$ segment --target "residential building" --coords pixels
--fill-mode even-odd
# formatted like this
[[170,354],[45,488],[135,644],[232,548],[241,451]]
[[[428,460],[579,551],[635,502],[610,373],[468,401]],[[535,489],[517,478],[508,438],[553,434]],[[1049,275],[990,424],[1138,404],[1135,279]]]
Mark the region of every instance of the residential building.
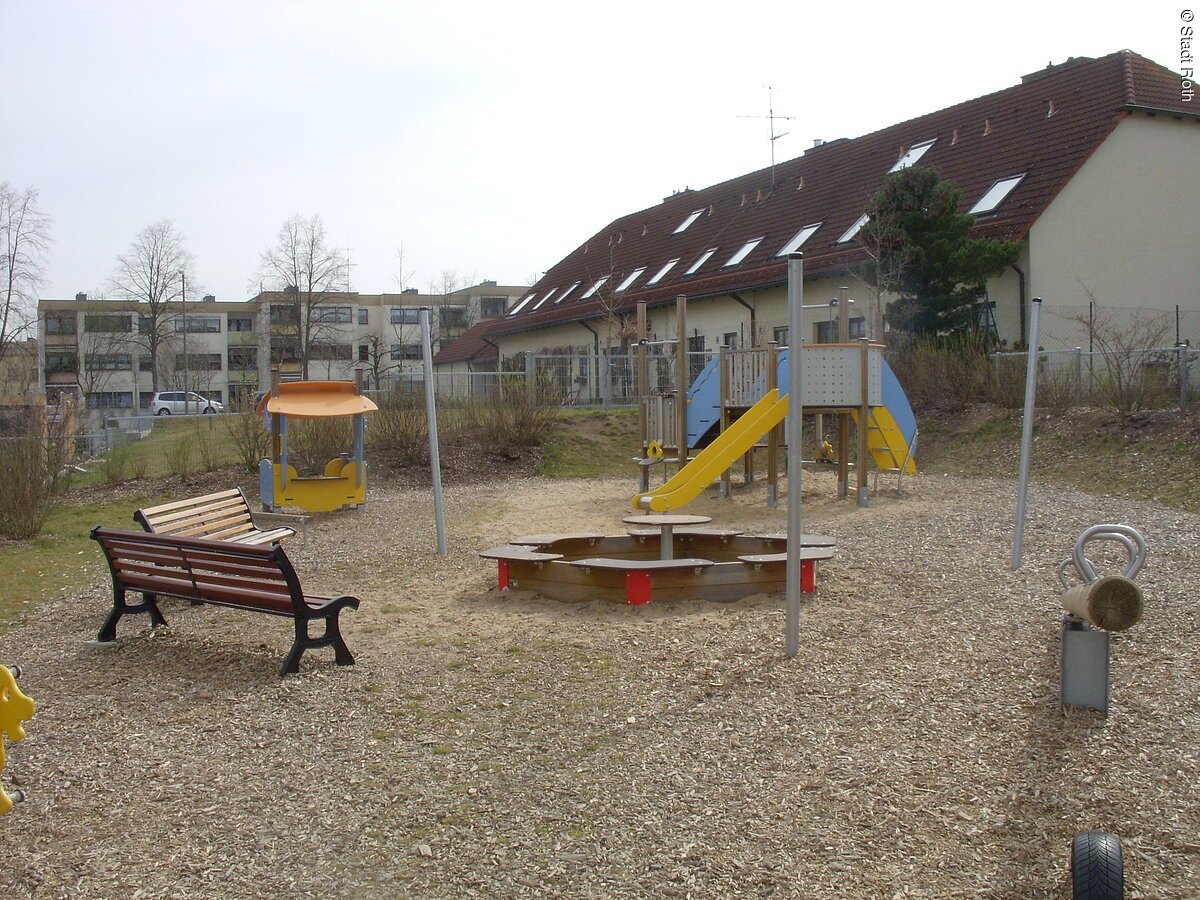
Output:
[[[418,309],[431,307],[431,340],[434,350],[467,332],[480,318],[505,315],[511,303],[528,289],[487,281],[446,294],[423,294],[414,290],[388,294],[329,293],[313,308],[308,329],[310,379],[354,379],[361,370],[374,387],[397,375],[418,373],[421,368],[421,340]],[[211,297],[170,305],[160,332],[156,382],[159,390],[190,390],[233,407],[268,386],[272,367],[279,368],[284,378],[300,378],[302,366],[296,301],[286,292],[262,292],[246,302],[220,302]],[[136,302],[116,299],[91,300],[79,293],[74,300],[40,300],[38,310],[38,381],[52,403],[63,390],[82,394],[88,408],[126,415],[148,411],[155,383],[149,343],[150,320]]]
[[[989,281],[978,319],[1003,347],[1022,347],[1028,339],[1030,300],[1044,297],[1043,346],[1088,346],[1089,314],[1171,316],[1182,304],[1181,329],[1167,338],[1200,342],[1200,254],[1195,253],[1195,217],[1200,198],[1200,110],[1180,96],[1180,76],[1128,50],[1100,58],[1077,58],[1027,75],[1015,86],[852,139],[819,142],[800,157],[705,188],[674,193],[655,206],[622,216],[585,239],[526,292],[502,320],[469,333],[438,356],[439,370],[471,365],[488,354],[619,351],[637,337],[630,323],[638,300],[649,304],[651,338],[674,338],[673,300],[687,296],[689,350],[787,340],[786,284],[789,253],[803,252],[806,304],[828,302],[845,284],[854,303],[851,334],[882,340],[888,295],[879,298],[859,275],[868,254],[858,239],[866,205],[887,174],[915,164],[932,167],[962,190],[961,210],[976,216],[975,236],[1021,242],[1017,262]],[[832,333],[832,312],[806,314],[806,339],[825,340]]]

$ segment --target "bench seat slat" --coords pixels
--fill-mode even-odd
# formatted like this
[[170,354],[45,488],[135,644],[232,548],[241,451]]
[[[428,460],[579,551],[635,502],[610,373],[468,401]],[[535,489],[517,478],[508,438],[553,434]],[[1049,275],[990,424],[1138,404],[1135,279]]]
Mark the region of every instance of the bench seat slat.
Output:
[[243,534],[231,539],[235,543],[250,545],[273,543],[295,534],[294,530],[288,527],[281,527],[266,531],[254,531]]
[[225,499],[242,497],[241,491],[237,488],[227,490],[197,497],[170,502],[153,507],[149,507],[141,510],[145,513],[154,514],[171,512],[171,511],[208,502],[218,502]]
[[599,568],[629,571],[647,571],[695,568],[705,568],[715,565],[712,560],[697,558],[687,558],[667,560],[655,559],[638,560],[605,558],[589,558],[569,561],[568,565],[587,568]]
[[223,513],[245,509],[245,504],[240,494],[234,497],[224,500],[219,503],[204,505],[195,505],[168,513],[159,514],[142,509],[143,516],[151,521],[156,528],[169,526],[176,522],[212,516],[218,516]]

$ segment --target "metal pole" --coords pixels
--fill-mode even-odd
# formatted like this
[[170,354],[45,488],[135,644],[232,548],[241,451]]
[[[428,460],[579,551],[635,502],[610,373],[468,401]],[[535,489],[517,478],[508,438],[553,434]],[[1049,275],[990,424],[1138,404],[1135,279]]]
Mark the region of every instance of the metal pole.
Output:
[[1027,353],[1027,369],[1022,434],[1019,481],[1012,558],[1012,569],[1016,570],[1020,568],[1023,550],[1023,535],[1026,512],[1026,505],[1032,436],[1032,424],[1034,409],[1037,374],[1039,321],[1042,298],[1034,297],[1031,302],[1030,338]]
[[789,410],[786,422],[788,489],[787,523],[786,600],[785,651],[788,657],[794,657],[798,653],[801,581],[802,525],[802,480],[803,314],[803,253],[793,253],[788,256],[788,273],[789,373],[788,384]]
[[183,378],[184,390],[184,411],[185,415],[190,413],[190,399],[188,391],[189,380],[188,341],[188,323],[186,317],[186,278],[185,273],[181,271],[181,313],[183,321],[183,344],[184,374]]
[[435,395],[433,381],[430,321],[430,308],[422,307],[419,311],[419,320],[422,338],[422,357],[425,388],[435,515],[437,538],[437,553],[442,556],[447,555],[447,548],[441,478],[439,441],[437,424]]

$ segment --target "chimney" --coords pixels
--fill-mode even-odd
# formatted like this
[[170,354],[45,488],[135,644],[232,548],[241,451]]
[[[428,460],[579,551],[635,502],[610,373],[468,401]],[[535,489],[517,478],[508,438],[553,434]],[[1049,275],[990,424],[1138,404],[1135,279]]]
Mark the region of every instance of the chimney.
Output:
[[216,300],[215,295],[211,294],[207,294],[202,297],[202,302],[207,303],[214,303]]
[[78,292],[75,296],[75,300],[78,302],[86,302],[88,299],[88,294],[85,292]]

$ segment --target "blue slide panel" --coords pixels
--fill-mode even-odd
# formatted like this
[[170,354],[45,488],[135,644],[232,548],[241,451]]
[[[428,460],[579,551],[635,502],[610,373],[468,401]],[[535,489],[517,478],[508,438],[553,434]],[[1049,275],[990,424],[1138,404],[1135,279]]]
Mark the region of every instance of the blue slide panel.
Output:
[[719,356],[713,356],[688,389],[687,427],[689,447],[697,446],[701,438],[720,417],[720,392]]
[[899,428],[907,445],[911,448],[917,431],[917,424],[906,395],[904,391],[886,359],[883,359],[881,372],[883,404],[887,409]]

